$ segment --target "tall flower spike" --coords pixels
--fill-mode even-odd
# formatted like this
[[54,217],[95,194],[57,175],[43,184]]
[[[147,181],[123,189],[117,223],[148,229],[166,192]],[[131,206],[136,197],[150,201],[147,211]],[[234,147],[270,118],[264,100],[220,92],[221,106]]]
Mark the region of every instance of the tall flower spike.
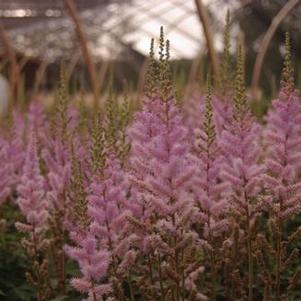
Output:
[[164,29],[162,25],[160,28],[159,48],[159,61],[161,65],[164,61],[164,52],[165,44]]
[[70,197],[73,202],[72,204],[73,206],[74,221],[81,230],[85,230],[89,225],[90,222],[87,213],[87,201],[84,183],[84,176],[82,170],[81,163],[76,158],[73,149],[72,151],[72,163],[71,168],[72,174],[71,178]]
[[30,140],[27,147],[25,161],[22,174],[19,185],[17,187],[18,194],[17,203],[20,209],[21,213],[25,218],[26,222],[17,222],[16,227],[19,231],[27,234],[25,238],[22,240],[22,244],[26,251],[27,255],[32,262],[32,272],[26,274],[28,282],[36,289],[37,296],[37,300],[48,300],[50,288],[48,273],[48,266],[46,258],[49,243],[46,237],[49,226],[49,210],[45,190],[45,180],[40,171],[39,160],[37,152],[37,147],[36,136],[32,130]]
[[226,90],[230,88],[231,82],[231,74],[230,70],[231,66],[231,61],[230,50],[231,46],[230,42],[231,26],[231,21],[230,12],[228,9],[226,16],[226,20],[223,38],[223,45],[224,45],[222,61],[221,68],[221,84],[222,92],[227,92]]
[[[289,290],[282,283],[283,276],[290,267],[290,265],[295,263],[293,244],[299,236],[298,231],[291,233],[286,233],[292,231],[293,227],[286,227],[301,210],[300,202],[301,194],[300,169],[301,171],[301,141],[300,137],[301,127],[301,107],[298,92],[294,90],[293,75],[290,57],[289,42],[289,37],[286,33],[286,56],[284,62],[284,68],[279,98],[274,100],[266,118],[267,123],[264,132],[264,141],[266,149],[266,158],[267,172],[264,179],[265,188],[268,194],[268,200],[267,204],[269,216],[269,224],[274,226],[270,227],[269,244],[271,250],[270,257],[275,259],[276,265],[274,269],[273,282],[273,294],[278,301],[289,296]],[[288,235],[296,239],[291,239],[287,240]],[[290,257],[290,262],[286,259]]]
[[234,104],[234,106],[233,115],[234,119],[239,120],[243,119],[248,110],[248,106],[247,99],[245,91],[246,90],[245,86],[244,71],[244,61],[242,51],[242,47],[241,44],[238,48],[237,61],[236,73],[235,82],[235,92],[233,100]]
[[[158,278],[166,277],[166,292],[175,290],[174,286],[170,285],[177,277],[176,284],[179,292],[185,294],[186,289],[180,285],[180,272],[175,272],[179,267],[179,254],[183,253],[182,270],[185,279],[192,271],[188,269],[189,263],[184,252],[189,250],[196,238],[196,234],[191,231],[192,216],[197,210],[190,193],[193,183],[195,168],[192,161],[190,150],[190,141],[187,128],[183,124],[182,118],[174,99],[166,98],[153,100],[152,105],[144,104],[142,112],[138,112],[130,129],[131,148],[129,180],[131,184],[131,209],[136,219],[131,221],[132,230],[138,237],[136,244],[142,259],[146,254],[150,261],[158,261],[159,269],[166,267],[166,271],[173,271],[169,274]],[[150,300],[165,298],[165,292],[161,287]],[[156,287],[161,282],[157,279],[147,279],[149,287]],[[163,74],[165,59],[161,63],[161,75]],[[169,57],[168,50],[165,56]],[[186,290],[191,292],[191,287]],[[176,254],[173,258],[172,254]]]
[[[112,158],[112,156],[108,156],[104,167],[101,174],[95,174],[89,187],[88,204],[88,215],[91,221],[90,228],[90,232],[95,238],[102,251],[107,250],[108,252],[111,264],[107,277],[110,283],[113,283],[114,291],[116,295],[116,300],[123,300],[123,294],[121,286],[123,274],[119,269],[119,262],[123,262],[127,256],[127,252],[130,246],[131,233],[125,232],[128,217],[131,213],[125,208],[127,184],[124,180],[124,174],[117,159]],[[127,269],[123,272],[127,275],[130,272]]]
[[92,141],[90,151],[90,166],[93,173],[100,171],[104,166],[105,162],[105,133],[101,123],[101,117],[99,112],[94,118],[92,130],[91,135]]
[[154,47],[154,40],[152,37],[151,42],[149,56],[148,64],[148,68],[146,73],[145,84],[145,88],[144,88],[146,96],[150,99],[156,95],[157,88],[158,74],[158,65],[155,58]]
[[222,237],[227,229],[228,222],[225,215],[228,204],[227,199],[228,189],[228,185],[221,181],[220,174],[223,165],[223,155],[221,150],[218,146],[216,137],[215,126],[213,120],[213,114],[211,88],[209,76],[207,82],[208,88],[206,98],[203,126],[199,128],[195,129],[195,151],[197,159],[196,161],[197,167],[193,190],[196,202],[199,209],[196,228],[200,239],[203,243],[203,247],[205,256],[204,261],[206,273],[204,273],[205,282],[210,282],[211,292],[210,290],[211,300],[216,300],[216,291],[215,286],[218,276],[218,262],[222,261],[223,255],[222,246],[224,241]]
[[67,117],[68,103],[68,93],[66,75],[65,69],[61,66],[60,73],[60,77],[59,86],[57,91],[56,110],[56,118],[55,122],[57,123],[55,126],[56,129],[59,129],[62,141],[66,141],[67,140],[68,132],[68,125],[69,121]]
[[170,61],[169,63],[170,55],[170,44],[169,40],[165,40],[163,27],[161,26],[160,30],[159,51],[159,80],[160,96],[162,101],[165,102],[169,101],[173,96],[172,76],[171,72]]
[[285,54],[283,72],[282,70],[281,88],[284,93],[289,94],[294,91],[294,72],[291,57],[291,51],[290,36],[288,32],[286,32],[285,37]]
[[17,188],[19,195],[17,202],[20,208],[22,214],[26,217],[27,223],[37,231],[47,228],[48,212],[47,210],[48,206],[46,199],[45,192],[45,181],[40,171],[38,154],[37,153],[37,144],[36,137],[34,133],[32,133],[27,149],[26,153],[26,157],[21,178],[20,183]]
[[215,130],[215,126],[213,122],[213,118],[212,95],[211,79],[210,76],[208,76],[207,81],[207,92],[205,104],[205,116],[203,124],[204,130],[206,134],[208,141],[209,144],[211,144],[215,138],[216,135]]
[[[235,231],[235,227],[246,234],[245,238],[239,241],[244,243],[248,256],[248,300],[253,300],[253,255],[254,229],[253,224],[258,215],[257,206],[258,195],[261,189],[261,180],[264,170],[263,166],[260,163],[262,149],[259,142],[261,133],[261,127],[254,119],[249,109],[248,100],[245,93],[244,75],[242,50],[239,46],[238,53],[235,86],[235,93],[233,101],[233,117],[223,130],[219,144],[225,155],[225,163],[221,175],[223,181],[228,182],[232,190],[230,207],[231,215],[235,218],[230,221]],[[231,300],[237,298],[236,294],[239,283],[232,284],[234,294],[232,295]],[[232,257],[231,269],[237,265],[238,259]]]

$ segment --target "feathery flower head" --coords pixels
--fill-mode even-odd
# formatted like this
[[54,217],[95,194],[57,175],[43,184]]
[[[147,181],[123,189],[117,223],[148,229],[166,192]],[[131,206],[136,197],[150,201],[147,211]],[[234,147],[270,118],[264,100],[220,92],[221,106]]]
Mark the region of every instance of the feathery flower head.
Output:
[[91,229],[92,233],[108,246],[113,247],[118,242],[121,233],[123,233],[126,217],[129,213],[126,207],[126,198],[125,194],[127,189],[123,172],[117,159],[110,157],[106,159],[106,164],[101,175],[94,177],[89,188],[89,193],[87,197],[88,202],[87,209],[87,213],[91,222]]
[[78,246],[73,247],[71,246],[66,246],[65,249],[66,252],[70,257],[78,262],[82,276],[79,278],[74,278],[71,280],[71,284],[74,288],[80,292],[88,295],[88,300],[94,301],[97,300],[103,300],[104,297],[110,294],[112,288],[110,284],[104,284],[103,281],[106,275],[110,262],[110,253],[98,246],[97,239],[87,231],[86,235],[77,240]]
[[206,99],[206,107],[203,119],[203,127],[195,130],[195,147],[197,159],[196,163],[199,167],[196,172],[194,188],[195,197],[200,207],[202,220],[205,224],[205,227],[209,226],[208,224],[208,218],[207,214],[211,215],[210,226],[211,229],[214,224],[222,224],[224,221],[222,216],[225,212],[227,200],[228,185],[222,182],[220,178],[220,172],[224,161],[222,153],[217,144],[217,140],[215,126],[213,120],[213,112],[211,90],[210,82],[208,79],[208,89]]
[[300,99],[298,93],[294,89],[293,75],[290,58],[289,37],[286,33],[286,54],[284,64],[283,73],[279,98],[274,100],[266,118],[267,124],[264,133],[264,138],[267,154],[266,164],[268,169],[268,173],[265,177],[265,185],[277,199],[283,199],[283,206],[287,208],[283,212],[284,216],[286,211],[292,213],[296,213],[300,211],[300,206],[297,200],[300,195],[298,175],[301,168],[301,145],[300,132],[301,112]]
[[19,185],[18,184],[17,189],[19,196],[17,202],[22,214],[26,217],[26,222],[37,230],[47,229],[48,225],[48,204],[46,199],[45,182],[44,178],[41,174],[39,164],[39,158],[37,152],[37,144],[36,137],[33,132],[27,147],[25,161]]

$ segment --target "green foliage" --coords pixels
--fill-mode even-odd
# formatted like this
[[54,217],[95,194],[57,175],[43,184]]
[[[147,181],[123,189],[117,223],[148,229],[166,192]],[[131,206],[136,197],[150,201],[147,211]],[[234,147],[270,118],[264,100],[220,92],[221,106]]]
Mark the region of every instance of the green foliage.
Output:
[[21,218],[18,210],[10,205],[4,205],[1,207],[2,217],[6,217],[7,223],[0,231],[0,300],[5,301],[28,301],[33,300],[35,293],[27,283],[25,276],[25,272],[30,268],[29,263],[25,255],[22,247],[20,243],[22,236],[22,234],[15,229],[14,223]]

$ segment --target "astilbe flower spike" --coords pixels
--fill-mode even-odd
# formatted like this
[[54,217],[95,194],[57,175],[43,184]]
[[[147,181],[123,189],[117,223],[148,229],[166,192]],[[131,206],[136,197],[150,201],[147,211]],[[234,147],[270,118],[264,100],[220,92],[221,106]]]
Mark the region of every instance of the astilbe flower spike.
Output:
[[[241,245],[243,251],[245,245],[248,258],[248,271],[247,275],[248,281],[248,300],[253,300],[253,253],[254,228],[256,219],[258,215],[257,201],[257,196],[261,189],[260,183],[264,168],[259,162],[261,153],[261,148],[259,144],[261,129],[252,116],[249,107],[248,101],[245,92],[242,52],[241,46],[238,51],[238,57],[235,84],[235,94],[233,100],[232,119],[223,132],[219,142],[219,147],[223,150],[225,161],[222,172],[222,179],[230,184],[232,192],[230,207],[232,222],[233,231],[238,233],[232,237],[233,247],[234,249],[237,242],[245,243]],[[231,298],[236,299],[240,285],[233,280],[232,285],[232,294]],[[239,232],[244,233],[244,238],[239,236]],[[237,258],[232,258],[236,262]],[[244,290],[240,293],[244,294]]]
[[[276,253],[269,254],[270,258],[274,257],[276,266],[275,268],[273,281],[270,279],[273,284],[269,289],[275,292],[274,297],[278,301],[288,295],[289,290],[281,288],[281,277],[290,264],[293,263],[296,256],[297,248],[289,251],[286,246],[289,240],[291,248],[294,241],[300,237],[300,228],[294,233],[289,233],[290,237],[287,239],[284,233],[286,223],[299,213],[301,212],[300,197],[301,199],[301,183],[299,177],[301,165],[301,140],[300,136],[301,128],[301,112],[300,99],[297,92],[294,88],[294,79],[290,54],[289,36],[286,33],[286,51],[279,98],[274,100],[266,118],[267,124],[264,133],[264,139],[266,150],[266,158],[267,172],[264,178],[264,182],[267,193],[267,205],[269,216],[269,222],[270,230],[275,242],[270,241],[271,248]],[[293,288],[293,282],[289,287]],[[289,263],[287,257],[291,259]],[[273,274],[268,276],[272,278]]]
[[[127,184],[125,181],[124,174],[117,159],[111,154],[106,160],[105,165],[101,173],[94,175],[88,191],[87,201],[88,199],[87,215],[91,222],[90,227],[91,232],[97,240],[101,249],[107,250],[109,258],[110,264],[107,275],[109,281],[113,286],[113,295],[118,300],[122,300],[124,296],[121,285],[123,279],[127,280],[131,273],[129,267],[133,265],[135,261],[135,254],[134,250],[130,250],[131,240],[133,237],[130,233],[126,232],[127,219],[131,214],[126,205],[126,200]],[[129,283],[131,289],[131,283]]]
[[[124,294],[121,286],[123,277],[128,274],[127,265],[131,263],[126,261],[128,257],[126,254],[129,248],[128,238],[124,233],[125,226],[129,213],[125,205],[125,194],[127,189],[123,173],[117,159],[113,158],[112,151],[113,147],[104,138],[103,127],[98,115],[95,119],[93,126],[90,152],[88,177],[87,179],[73,146],[72,151],[72,174],[69,195],[73,209],[68,227],[70,236],[74,246],[66,246],[65,250],[70,257],[78,262],[81,273],[81,278],[72,279],[71,283],[76,289],[88,295],[88,300],[98,301],[110,296],[120,300],[124,300]],[[106,158],[109,149],[111,154]]]
[[[181,267],[171,259],[175,255],[178,261],[196,238],[196,235],[190,230],[191,218],[196,210],[192,201],[192,196],[188,192],[191,186],[194,173],[194,167],[189,153],[188,130],[181,123],[181,117],[172,99],[166,103],[158,102],[156,109],[161,108],[161,113],[154,112],[143,115],[142,113],[135,117],[149,116],[152,121],[159,120],[160,123],[153,124],[149,127],[161,125],[158,134],[152,137],[148,136],[149,140],[139,145],[133,140],[132,149],[133,162],[141,166],[140,170],[132,169],[129,179],[132,185],[133,196],[132,194],[131,201],[142,206],[139,211],[142,215],[137,215],[138,209],[133,212],[137,219],[136,225],[132,219],[134,230],[140,238],[140,251],[148,257],[150,267],[159,264],[158,276],[153,274],[147,289],[151,290],[155,282],[160,283],[164,282],[167,288],[161,287],[160,292],[155,292],[155,296],[164,296],[172,282],[171,275],[179,275],[183,272],[189,279],[189,274],[195,271],[188,268],[189,262],[182,263]],[[177,287],[173,289],[183,293],[188,288],[177,282]],[[164,265],[170,274],[165,280],[160,270]],[[137,131],[140,120],[135,119],[133,126]],[[137,137],[143,137],[144,128],[141,127],[140,135],[136,132]],[[201,295],[197,290],[190,293]],[[153,294],[154,292],[145,292],[145,294]],[[145,202],[140,203],[141,199]]]
[[106,276],[108,267],[110,262],[110,255],[108,251],[98,246],[97,238],[87,229],[84,231],[77,231],[75,230],[70,233],[72,239],[76,246],[65,246],[65,250],[69,256],[77,262],[80,268],[81,276],[71,279],[71,284],[75,289],[84,294],[89,296],[83,300],[92,301],[107,300],[102,298],[104,298],[110,294],[112,289],[110,284],[102,283]]
[[48,229],[48,204],[46,199],[45,180],[41,174],[39,164],[39,160],[37,152],[37,143],[35,134],[32,132],[27,148],[25,161],[20,181],[17,187],[18,196],[17,203],[20,209],[21,213],[25,217],[25,222],[20,222],[16,223],[16,228],[28,236],[22,240],[22,244],[24,247],[28,256],[32,261],[33,264],[32,273],[27,273],[27,278],[29,282],[37,291],[37,300],[39,301],[48,300],[50,287],[48,281],[48,263],[45,257],[44,257],[48,247],[48,242],[46,238],[46,233]]
[[[166,48],[166,53],[163,52],[164,43],[161,30],[159,72],[160,79],[167,84],[157,88],[160,92],[157,98],[149,100],[142,108],[142,112],[136,115],[130,131],[132,143],[129,180],[135,193],[131,197],[131,202],[138,203],[143,200],[140,218],[134,211],[134,218],[130,220],[133,230],[140,239],[138,244],[139,252],[138,262],[136,272],[143,263],[143,258],[147,258],[149,275],[138,277],[144,285],[139,287],[140,292],[146,300],[153,300],[157,298],[174,298],[178,301],[181,295],[190,294],[191,298],[205,299],[194,283],[198,279],[201,272],[200,266],[193,265],[189,258],[194,257],[197,236],[191,229],[192,220],[197,210],[194,205],[190,191],[195,170],[191,155],[187,128],[183,124],[181,115],[172,94],[172,87],[170,80],[168,42]],[[181,277],[188,280],[184,283],[180,281]],[[134,168],[139,164],[140,168]]]
[[26,156],[20,183],[17,188],[19,196],[17,203],[22,213],[25,217],[28,224],[33,229],[38,232],[43,231],[47,228],[48,211],[47,210],[48,206],[45,195],[45,181],[40,171],[38,154],[37,153],[37,145],[36,138],[33,132],[27,147]]
[[221,150],[217,144],[216,130],[213,120],[213,113],[210,81],[208,78],[208,93],[206,97],[206,107],[203,125],[201,129],[195,129],[195,151],[197,158],[196,164],[197,168],[194,187],[193,189],[199,210],[199,219],[197,223],[199,229],[197,230],[204,247],[204,253],[209,255],[208,260],[204,260],[209,271],[209,275],[211,284],[211,300],[216,300],[216,286],[218,274],[218,266],[223,256],[223,237],[228,228],[227,214],[229,187],[228,183],[221,181],[220,175],[224,159]]
[[144,188],[144,183],[147,175],[150,171],[150,154],[145,151],[145,150],[155,136],[159,135],[160,131],[161,120],[156,115],[151,112],[152,108],[160,101],[157,99],[144,105],[144,109],[142,111],[135,113],[134,120],[128,130],[128,134],[131,144],[131,151],[129,159],[129,171],[128,176],[131,183],[132,183],[131,194],[136,200],[131,204],[129,204],[134,215],[140,218],[143,216],[147,216],[149,207],[147,201],[143,196]]
[[151,45],[148,70],[146,76],[145,96],[141,103],[133,103],[126,94],[123,102],[111,91],[103,111],[96,113],[82,102],[79,109],[69,98],[67,77],[63,69],[53,111],[49,111],[39,102],[30,103],[26,112],[11,108],[0,129],[0,195],[1,217],[18,216],[18,223],[0,220],[2,250],[11,245],[11,234],[17,228],[29,268],[25,276],[35,292],[37,301],[55,300],[74,296],[68,284],[87,301],[142,301],[245,300],[281,301],[298,299],[301,271],[299,264],[301,229],[299,222],[301,211],[301,107],[299,95],[295,88],[288,33],[286,37],[285,57],[279,95],[272,103],[262,123],[258,123],[252,114],[246,93],[242,49],[238,50],[237,68],[234,85],[232,81],[230,42],[231,19],[228,12],[226,21],[220,83],[213,83],[217,89],[213,91],[209,80],[207,94],[191,91],[194,98],[185,103],[176,99],[172,82],[169,47],[161,27],[159,43],[159,59],[155,57],[153,39]]
[[103,300],[103,298],[111,292],[111,285],[102,282],[105,278],[110,261],[110,255],[108,251],[100,245],[96,236],[91,232],[90,225],[90,219],[87,213],[88,205],[87,193],[85,189],[83,171],[80,163],[74,153],[72,148],[72,172],[69,195],[68,197],[72,205],[72,210],[68,222],[66,226],[68,230],[72,245],[65,245],[64,249],[68,256],[76,261],[79,265],[81,276],[71,279],[71,285],[80,292],[88,296],[85,300],[94,301]]
[[[71,205],[68,196],[68,192],[71,176],[71,143],[79,145],[79,140],[78,135],[73,135],[78,123],[77,112],[73,109],[68,108],[66,85],[63,72],[61,70],[61,76],[56,109],[47,138],[47,142],[43,144],[41,155],[44,165],[47,188],[47,200],[49,204],[50,217],[49,215],[50,232],[51,254],[54,265],[54,270],[57,278],[59,279],[58,284],[58,290],[65,294],[66,282],[66,263],[67,257],[63,249],[67,235],[66,225],[71,215]],[[82,147],[76,147],[76,152],[81,152]],[[84,156],[79,157],[84,159]]]

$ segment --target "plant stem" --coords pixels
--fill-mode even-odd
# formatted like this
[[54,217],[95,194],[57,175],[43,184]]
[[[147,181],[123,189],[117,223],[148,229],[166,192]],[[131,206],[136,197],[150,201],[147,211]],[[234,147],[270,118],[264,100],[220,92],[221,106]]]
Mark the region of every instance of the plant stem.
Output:
[[161,300],[163,301],[165,300],[164,295],[163,279],[162,276],[161,262],[161,258],[159,253],[157,257],[158,261],[158,266],[159,278],[160,288],[161,296]]
[[37,276],[37,301],[41,301],[43,300],[41,290],[42,290],[41,283],[41,277],[39,268],[38,255],[37,245],[37,241],[35,233],[35,229],[33,226],[32,236],[33,235],[34,254],[35,259],[34,257],[33,261],[34,260],[33,264],[34,263],[36,259],[38,263],[37,272],[36,270]]
[[214,249],[211,253],[211,285],[211,301],[215,301],[216,299],[216,271],[215,264]]
[[181,270],[182,278],[182,289],[181,293],[182,301],[186,300],[185,299],[184,292],[185,279],[184,268],[184,250],[182,250],[181,258],[182,264],[182,272]]
[[248,203],[247,206],[247,241],[248,259],[248,301],[253,301],[253,275],[254,273],[253,268],[254,270],[253,264],[252,245],[251,233],[251,229],[249,212]]
[[[235,224],[234,227],[234,242],[232,252],[232,265],[233,263],[232,272],[234,273],[237,266],[236,262],[238,246],[238,235],[237,231],[239,231],[235,228]],[[232,273],[231,286],[231,300],[235,300],[236,298],[237,287],[237,283],[234,282],[236,282],[234,278]]]
[[92,284],[93,294],[93,301],[97,301],[96,293],[94,291],[94,282],[95,281],[91,280]]
[[153,300],[155,300],[155,298],[153,289],[154,283],[153,276],[152,261],[151,256],[152,255],[148,254],[148,261],[149,273],[151,285],[151,295]]
[[[281,248],[281,243],[282,229],[282,225],[281,221],[279,217],[277,217],[277,225],[278,231],[276,241],[276,269],[275,282],[275,286],[276,294],[275,301],[280,301],[280,286],[281,266],[282,259]],[[281,212],[282,207],[282,203],[281,201],[280,212]]]
[[129,273],[128,280],[129,284],[130,298],[131,301],[134,301],[134,297],[132,285],[131,270]]

